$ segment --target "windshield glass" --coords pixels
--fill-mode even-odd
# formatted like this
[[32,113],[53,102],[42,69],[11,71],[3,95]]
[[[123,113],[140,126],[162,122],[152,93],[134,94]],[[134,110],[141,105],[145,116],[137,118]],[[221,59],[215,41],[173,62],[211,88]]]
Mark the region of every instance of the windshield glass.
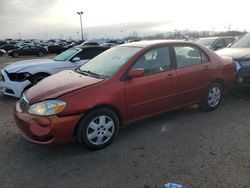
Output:
[[96,57],[80,67],[80,71],[89,71],[96,74],[107,77],[109,77],[115,74],[134,54],[138,52],[141,48],[137,47],[123,47],[119,46],[121,47],[115,47],[108,50],[104,52],[97,56]]
[[230,47],[232,48],[239,48],[250,47],[250,33],[248,33],[245,35],[237,41]]
[[65,51],[53,58],[53,60],[58,61],[65,61],[72,56],[77,52],[79,51],[79,50],[72,48],[70,49],[69,49]]
[[212,46],[213,42],[216,42],[214,41],[218,38],[202,38],[204,39],[199,39],[197,42],[206,46]]

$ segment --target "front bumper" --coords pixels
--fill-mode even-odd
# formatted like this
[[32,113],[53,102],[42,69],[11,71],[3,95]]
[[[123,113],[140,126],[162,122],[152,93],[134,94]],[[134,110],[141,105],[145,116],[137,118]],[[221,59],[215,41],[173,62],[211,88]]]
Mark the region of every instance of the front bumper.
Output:
[[63,117],[60,117],[56,115],[50,116],[41,116],[31,115],[27,113],[27,109],[20,113],[17,109],[19,104],[17,101],[15,109],[14,110],[14,119],[23,136],[29,141],[38,144],[49,145],[53,145],[67,143],[73,140],[75,128],[81,117],[81,115],[75,115]]
[[24,82],[19,82],[11,81],[8,76],[6,72],[5,72],[3,68],[1,71],[2,77],[2,81],[0,83],[0,87],[3,94],[11,96],[18,98],[20,98],[24,89],[25,88],[32,83],[28,80],[22,81]]

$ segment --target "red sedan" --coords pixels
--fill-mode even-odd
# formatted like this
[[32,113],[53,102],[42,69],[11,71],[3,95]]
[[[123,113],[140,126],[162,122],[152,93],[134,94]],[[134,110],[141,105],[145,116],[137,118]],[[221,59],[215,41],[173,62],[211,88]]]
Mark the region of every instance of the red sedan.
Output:
[[74,71],[64,71],[46,78],[25,92],[21,99],[17,102],[14,112],[15,121],[26,139],[32,142],[42,144],[49,144],[64,143],[76,138],[80,144],[83,144],[93,149],[98,149],[106,146],[111,143],[117,134],[120,127],[132,122],[174,109],[193,104],[200,104],[203,109],[207,111],[215,110],[219,105],[221,100],[222,92],[234,87],[236,68],[232,58],[222,58],[204,46],[192,42],[164,41],[142,41],[118,46],[106,51]]

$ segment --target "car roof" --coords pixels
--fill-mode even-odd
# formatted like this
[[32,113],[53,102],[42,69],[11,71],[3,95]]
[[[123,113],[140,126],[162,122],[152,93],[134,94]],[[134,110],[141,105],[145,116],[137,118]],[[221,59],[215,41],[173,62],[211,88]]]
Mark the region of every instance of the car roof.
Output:
[[194,44],[198,45],[197,44],[189,41],[179,40],[144,40],[146,41],[133,42],[120,45],[118,46],[127,47],[138,47],[143,48],[152,46],[156,46],[166,44]]
[[75,48],[86,49],[108,49],[108,47],[100,46],[95,46],[91,45],[87,46],[89,45],[83,46],[84,45],[81,46],[80,44],[79,46],[75,46]]
[[232,36],[219,36],[215,37],[210,37],[198,38],[201,39],[212,39],[225,38],[235,38]]

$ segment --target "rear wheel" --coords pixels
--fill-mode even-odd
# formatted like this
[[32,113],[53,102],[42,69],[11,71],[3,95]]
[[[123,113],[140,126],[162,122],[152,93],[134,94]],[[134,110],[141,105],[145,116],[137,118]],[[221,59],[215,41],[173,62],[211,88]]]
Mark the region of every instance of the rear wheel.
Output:
[[105,108],[101,108],[93,111],[88,114],[80,121],[76,131],[76,136],[79,143],[88,147],[92,149],[100,149],[105,147],[109,145],[114,139],[118,132],[119,124],[119,119],[116,114],[111,110]]
[[219,83],[216,82],[211,85],[210,86],[206,92],[203,98],[203,100],[201,106],[205,111],[212,111],[216,109],[219,105],[221,101],[222,95],[222,87],[220,83]]
[[44,56],[44,54],[41,50],[38,54],[39,58],[40,57]]
[[14,54],[13,52],[13,57],[15,58],[19,57],[19,55],[16,51]]

